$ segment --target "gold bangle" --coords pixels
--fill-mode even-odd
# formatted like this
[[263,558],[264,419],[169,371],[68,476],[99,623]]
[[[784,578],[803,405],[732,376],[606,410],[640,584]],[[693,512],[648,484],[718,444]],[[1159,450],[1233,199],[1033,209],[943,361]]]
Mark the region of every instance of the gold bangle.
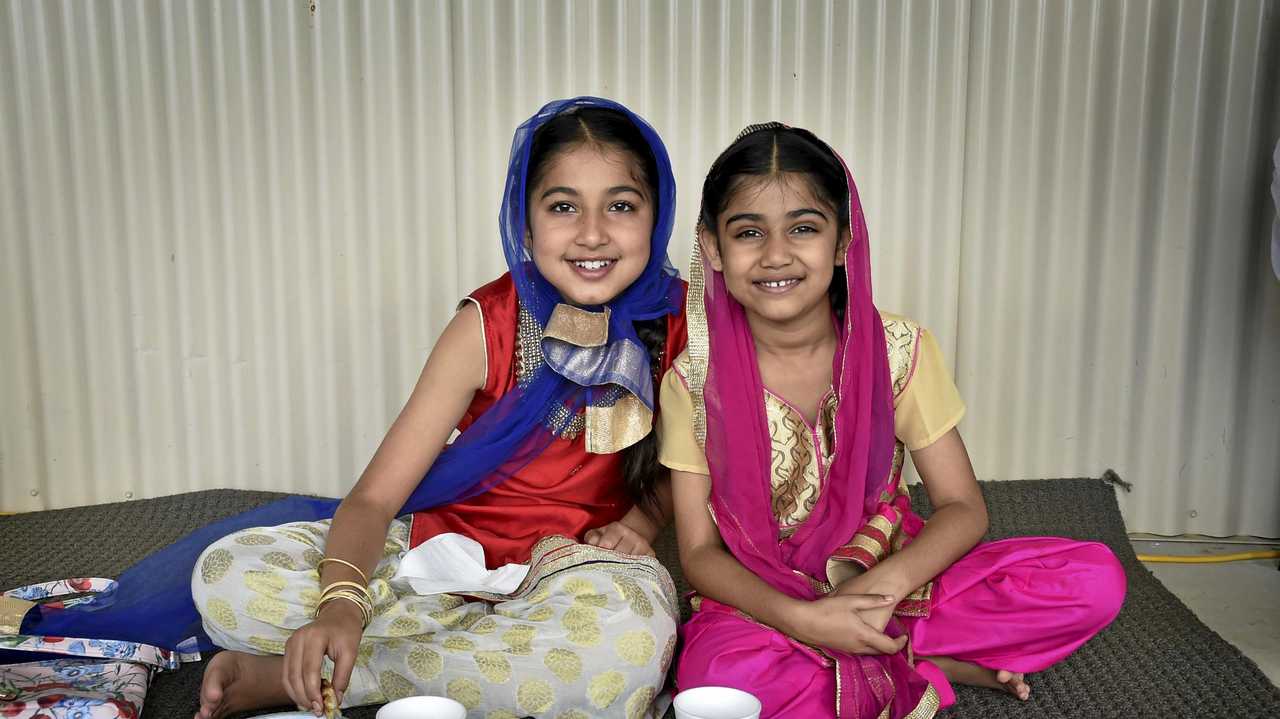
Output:
[[317,606],[315,614],[318,617],[324,606],[330,602],[339,599],[346,600],[355,604],[360,608],[362,619],[362,625],[365,629],[371,623],[372,617],[372,608],[357,595],[346,590],[341,590],[324,597]]
[[330,588],[323,592],[320,597],[319,603],[323,603],[329,597],[341,595],[350,595],[356,597],[363,603],[372,608],[374,604],[372,599],[367,593],[355,591],[345,588],[339,587],[337,588]]
[[365,573],[357,566],[349,561],[334,557],[325,557],[318,562],[317,567],[318,571],[322,570],[325,562],[331,562],[343,565],[355,571],[366,585],[369,584],[369,580]]
[[349,587],[360,593],[372,604],[373,600],[372,594],[368,588],[355,582],[347,581],[337,581],[329,584],[324,587],[322,591],[322,597],[332,591]]

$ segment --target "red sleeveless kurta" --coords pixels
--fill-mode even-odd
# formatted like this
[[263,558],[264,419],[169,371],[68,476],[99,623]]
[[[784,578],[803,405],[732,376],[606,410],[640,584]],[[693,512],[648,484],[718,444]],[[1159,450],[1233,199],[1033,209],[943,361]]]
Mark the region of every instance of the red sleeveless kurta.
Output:
[[[585,531],[621,519],[633,505],[624,483],[622,454],[597,455],[586,452],[584,433],[571,438],[557,438],[538,456],[501,484],[474,498],[413,514],[410,541],[413,547],[440,533],[453,532],[473,538],[484,547],[487,566],[493,568],[509,563],[528,563],[533,545],[544,536],[558,534],[581,540]],[[477,393],[457,428],[463,431],[518,383],[520,343],[518,294],[509,272],[468,295],[478,306],[482,315],[487,357],[487,373],[485,386]],[[655,399],[658,382],[687,343],[683,305],[678,315],[668,315],[666,346],[654,381]]]

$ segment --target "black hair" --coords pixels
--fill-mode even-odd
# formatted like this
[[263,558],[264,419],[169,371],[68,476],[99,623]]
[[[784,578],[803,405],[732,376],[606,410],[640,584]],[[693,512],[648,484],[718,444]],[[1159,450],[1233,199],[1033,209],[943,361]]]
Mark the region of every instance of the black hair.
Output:
[[[850,231],[848,182],[842,163],[824,143],[807,130],[787,127],[778,123],[768,123],[751,127],[724,151],[713,164],[704,182],[700,218],[701,224],[715,235],[718,231],[717,221],[735,193],[750,179],[775,177],[784,173],[792,173],[804,177],[817,198],[834,208],[841,233]],[[847,301],[844,268],[837,265],[830,285],[829,294],[833,309],[842,317]]]
[[[526,182],[526,208],[530,194],[545,175],[552,161],[562,153],[584,145],[613,150],[633,156],[639,168],[639,180],[645,185],[651,202],[658,202],[658,166],[651,147],[638,128],[625,113],[612,108],[584,107],[561,113],[536,129],[531,145]],[[653,519],[664,521],[656,493],[657,482],[666,473],[658,461],[656,431],[650,431],[643,439],[622,451],[624,483],[634,502]],[[655,376],[654,387],[658,387],[667,336],[667,316],[634,322],[635,328],[648,353],[652,370]]]
[[553,160],[562,153],[584,145],[610,149],[631,155],[637,162],[640,170],[639,180],[646,186],[651,201],[657,201],[658,170],[656,160],[648,143],[638,128],[625,113],[615,109],[598,107],[583,107],[560,113],[539,127],[533,136],[527,170],[525,203],[527,208],[529,195],[543,178]]

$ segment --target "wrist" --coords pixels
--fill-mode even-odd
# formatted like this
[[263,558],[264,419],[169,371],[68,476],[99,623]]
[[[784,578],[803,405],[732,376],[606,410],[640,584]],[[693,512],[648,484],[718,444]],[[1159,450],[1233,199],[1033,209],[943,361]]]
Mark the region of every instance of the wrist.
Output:
[[885,563],[875,567],[873,571],[864,576],[869,580],[865,588],[867,593],[876,593],[891,596],[896,602],[900,602],[915,589],[906,573],[898,570],[897,565],[889,563]]
[[776,628],[789,636],[807,642],[808,630],[808,610],[811,606],[809,602],[788,597],[782,606],[777,618],[778,624]]
[[363,632],[364,625],[364,616],[360,607],[352,602],[340,599],[328,601],[321,606],[316,614],[316,619],[347,624],[352,624]]

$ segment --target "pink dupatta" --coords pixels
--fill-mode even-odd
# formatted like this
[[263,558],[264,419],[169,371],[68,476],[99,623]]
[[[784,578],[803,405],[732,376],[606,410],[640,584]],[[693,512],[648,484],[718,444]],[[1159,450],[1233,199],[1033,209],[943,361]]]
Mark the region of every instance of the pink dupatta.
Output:
[[[790,537],[783,539],[771,507],[771,442],[754,342],[744,309],[727,291],[723,276],[706,263],[696,242],[692,261],[688,310],[690,369],[688,383],[695,409],[695,432],[705,451],[712,481],[711,503],[722,539],[738,561],[779,590],[799,599],[821,598],[827,560],[858,531],[878,508],[883,491],[893,492],[891,466],[894,450],[892,391],[881,318],[872,300],[868,234],[854,179],[837,153],[810,133],[810,137],[842,163],[848,183],[851,238],[845,257],[845,278],[848,299],[833,364],[833,385],[837,398],[833,460],[813,512]],[[905,651],[897,655],[853,655],[822,648],[835,665],[837,717],[908,717],[928,704],[932,687],[912,668]],[[893,637],[904,632],[896,617],[885,630]],[[738,137],[757,130],[782,127],[773,124],[752,126]]]

